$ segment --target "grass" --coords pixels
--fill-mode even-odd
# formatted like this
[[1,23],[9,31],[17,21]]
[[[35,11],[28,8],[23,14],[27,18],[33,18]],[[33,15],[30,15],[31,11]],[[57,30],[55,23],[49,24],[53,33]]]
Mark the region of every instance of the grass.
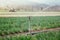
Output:
[[1,37],[0,36],[0,40],[60,40],[60,31],[50,31],[48,32],[44,32],[38,33],[34,35],[25,35],[13,36]]
[[[10,33],[21,32],[28,32],[29,28],[28,30],[29,26],[29,21],[28,17],[18,17],[6,18],[1,17],[0,20],[0,35],[2,35],[6,34],[6,35]],[[42,17],[31,17],[30,23],[31,21],[30,25],[31,23],[31,30],[40,30],[49,28],[53,28],[60,27],[60,16],[44,16],[46,17],[40,16]]]

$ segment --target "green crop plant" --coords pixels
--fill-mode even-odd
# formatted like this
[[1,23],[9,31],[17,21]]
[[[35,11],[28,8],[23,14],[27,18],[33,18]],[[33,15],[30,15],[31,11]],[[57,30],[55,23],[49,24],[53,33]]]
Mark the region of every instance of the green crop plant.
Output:
[[[8,17],[10,18],[4,17],[0,17],[0,36],[2,33],[6,34],[19,32],[28,32],[29,30],[29,18],[27,17]],[[40,30],[49,28],[53,28],[60,27],[60,16],[41,16],[39,17],[30,17],[30,24],[31,30]]]
[[60,30],[56,30],[58,31],[54,31],[42,32],[38,33],[34,35],[18,35],[20,36],[14,35],[10,36],[0,37],[0,40],[60,40]]

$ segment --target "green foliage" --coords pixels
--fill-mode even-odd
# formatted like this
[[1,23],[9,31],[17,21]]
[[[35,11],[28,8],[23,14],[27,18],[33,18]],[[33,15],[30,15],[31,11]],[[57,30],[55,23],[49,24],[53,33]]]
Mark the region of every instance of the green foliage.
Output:
[[34,35],[25,35],[13,36],[1,37],[0,36],[0,40],[60,40],[60,31],[50,31],[48,32],[44,32],[38,33]]
[[[20,31],[21,32],[28,32],[29,28],[29,21],[28,17],[18,17],[6,18],[1,17],[0,20],[0,36],[2,33],[6,34],[18,32]],[[60,16],[43,16],[39,17],[31,17],[30,22],[32,31],[33,30],[37,30],[40,29],[38,30],[42,29],[51,28],[60,27]]]

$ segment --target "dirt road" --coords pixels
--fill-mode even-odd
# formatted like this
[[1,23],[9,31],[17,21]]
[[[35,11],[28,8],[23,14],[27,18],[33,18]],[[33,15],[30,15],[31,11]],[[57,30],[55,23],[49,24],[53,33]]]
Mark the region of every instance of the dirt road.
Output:
[[0,12],[0,17],[23,17],[34,16],[60,16],[60,12]]

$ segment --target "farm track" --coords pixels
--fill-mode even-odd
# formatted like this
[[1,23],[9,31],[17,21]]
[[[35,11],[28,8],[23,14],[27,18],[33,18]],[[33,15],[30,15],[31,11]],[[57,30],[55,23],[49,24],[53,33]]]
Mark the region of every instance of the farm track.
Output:
[[60,30],[60,26],[59,28],[53,28],[40,30],[36,30],[28,32],[19,32],[11,34],[6,35],[2,35],[2,36],[0,34],[0,37],[5,37],[9,36],[8,37],[12,36],[16,36],[25,35],[31,35],[29,34],[33,35],[41,32],[47,32],[52,31],[56,31]]
[[34,16],[60,16],[60,12],[0,12],[0,17],[23,17]]

